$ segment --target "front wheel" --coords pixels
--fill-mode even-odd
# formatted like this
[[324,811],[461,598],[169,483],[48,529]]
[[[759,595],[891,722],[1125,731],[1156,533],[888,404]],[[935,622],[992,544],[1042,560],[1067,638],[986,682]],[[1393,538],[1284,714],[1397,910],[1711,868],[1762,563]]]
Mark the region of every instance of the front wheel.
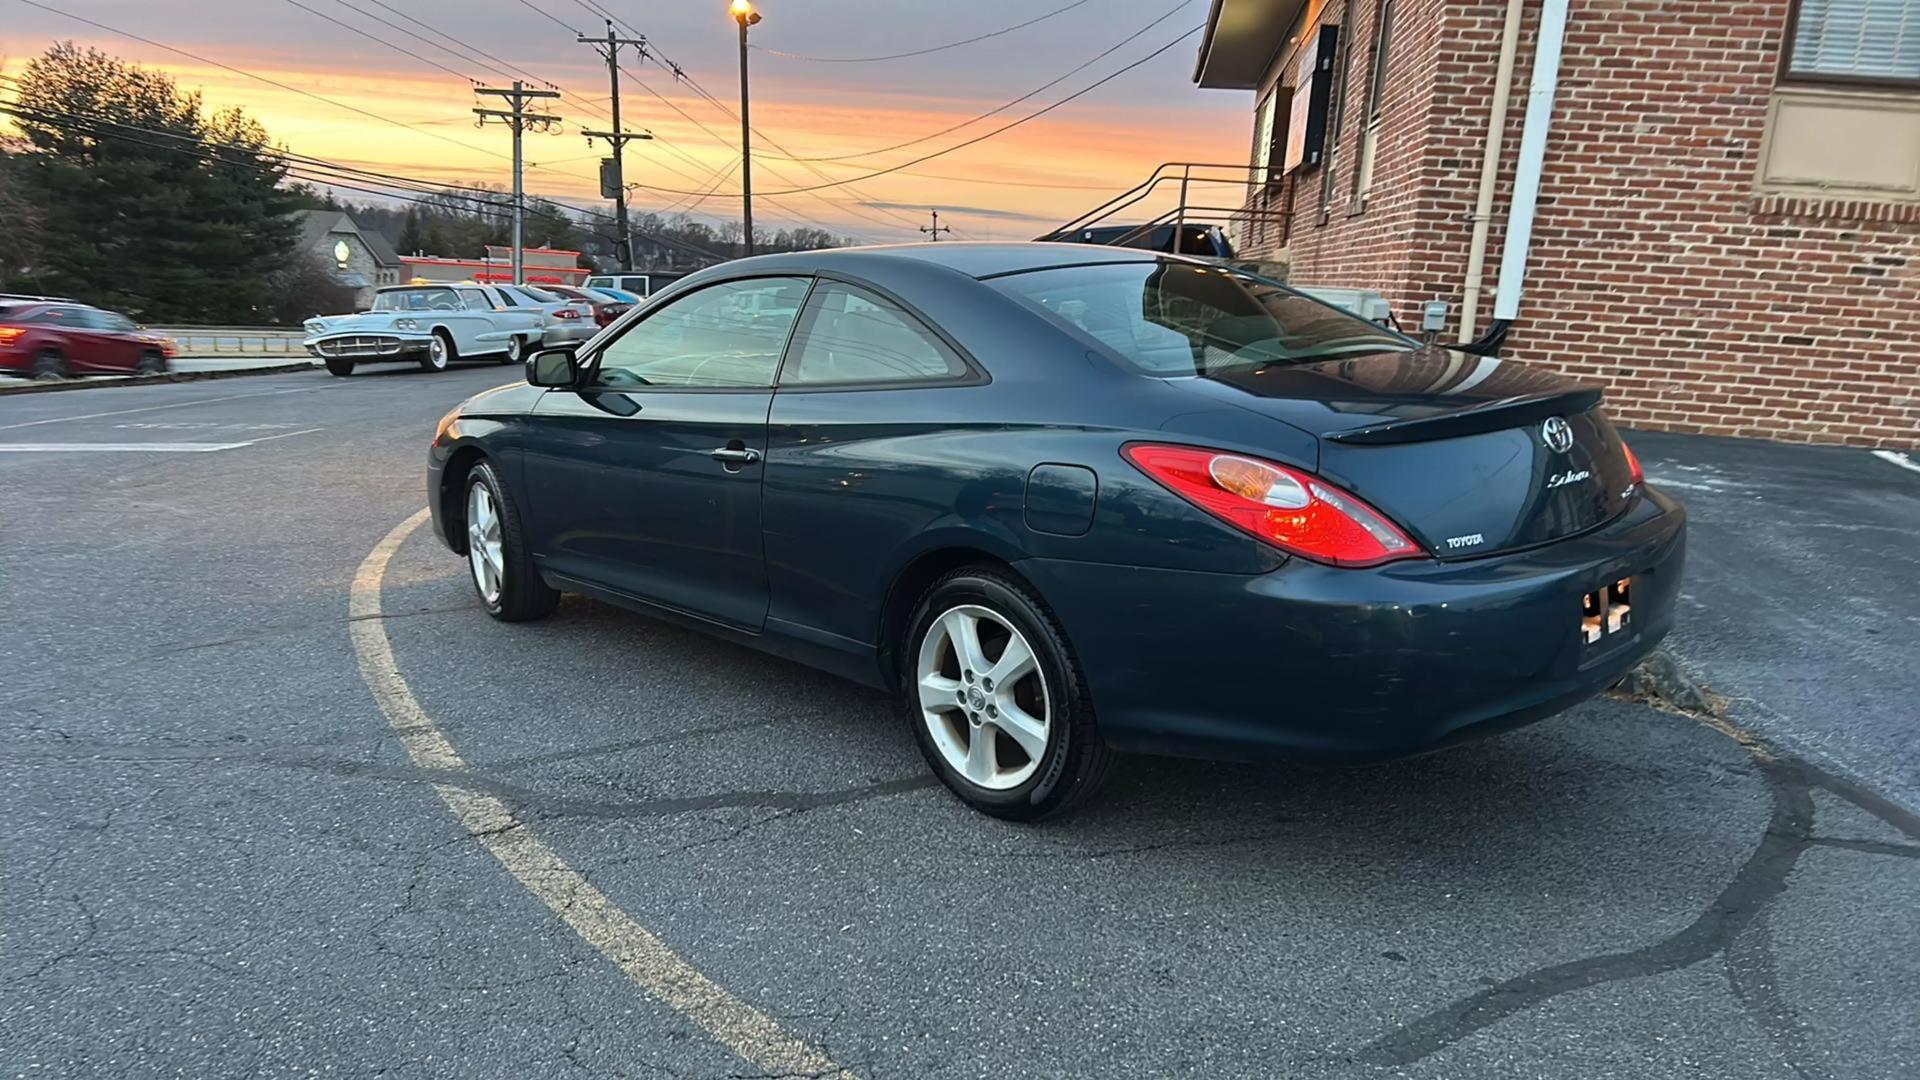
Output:
[[498,473],[486,461],[475,465],[467,477],[465,516],[470,574],[476,592],[489,614],[499,620],[511,622],[535,620],[552,613],[561,595],[541,580],[527,547],[523,525]]
[[333,358],[326,358],[325,363],[326,369],[333,375],[337,377],[346,377],[352,375],[355,369],[355,362],[349,359]]
[[159,351],[148,351],[142,353],[138,362],[137,371],[142,374],[159,374],[168,371],[168,365],[164,356]]
[[435,330],[432,334],[427,351],[420,357],[419,366],[424,370],[430,372],[444,372],[451,362],[458,359],[458,353],[450,336],[444,330]]
[[1054,617],[1026,584],[995,568],[975,567],[952,573],[929,590],[916,609],[902,656],[902,695],[907,717],[930,767],[955,794],[979,811],[1007,819],[1032,820],[1065,810],[1091,795],[1106,780],[1114,755],[1098,734],[1083,673]]

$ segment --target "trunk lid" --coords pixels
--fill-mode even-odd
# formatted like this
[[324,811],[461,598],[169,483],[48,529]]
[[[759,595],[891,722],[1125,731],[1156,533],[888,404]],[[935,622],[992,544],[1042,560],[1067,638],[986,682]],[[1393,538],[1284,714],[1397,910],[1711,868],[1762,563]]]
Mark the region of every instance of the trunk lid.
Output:
[[1320,438],[1319,473],[1391,517],[1416,541],[1439,558],[1464,558],[1530,547],[1588,531],[1624,512],[1630,495],[1631,469],[1617,434],[1599,406],[1600,392],[1551,372],[1504,360],[1430,348],[1287,366],[1235,367],[1178,382],[1186,388],[1304,429]]

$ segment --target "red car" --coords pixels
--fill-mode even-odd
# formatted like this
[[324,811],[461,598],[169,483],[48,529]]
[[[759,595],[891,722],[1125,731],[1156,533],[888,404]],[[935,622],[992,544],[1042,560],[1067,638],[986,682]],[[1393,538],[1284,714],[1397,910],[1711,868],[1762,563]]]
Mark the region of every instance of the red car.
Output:
[[547,284],[541,284],[539,289],[566,299],[577,301],[591,306],[596,326],[606,326],[628,310],[631,305],[607,295],[575,287]]
[[79,304],[41,301],[0,302],[0,372],[49,379],[85,374],[112,373],[159,373],[168,370],[176,349],[171,339],[144,330],[124,315]]

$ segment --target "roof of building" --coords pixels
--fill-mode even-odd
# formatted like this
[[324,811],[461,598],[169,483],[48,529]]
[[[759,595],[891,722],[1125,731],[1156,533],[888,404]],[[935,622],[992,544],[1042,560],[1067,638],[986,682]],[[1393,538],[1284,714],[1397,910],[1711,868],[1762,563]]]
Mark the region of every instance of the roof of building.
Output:
[[300,227],[298,242],[299,250],[310,250],[330,234],[341,233],[353,235],[361,241],[379,266],[396,267],[401,263],[390,243],[379,233],[362,229],[348,213],[334,210],[311,209],[294,212]]
[[1213,0],[1192,80],[1204,88],[1259,89],[1271,67],[1288,42],[1288,33],[1307,0]]

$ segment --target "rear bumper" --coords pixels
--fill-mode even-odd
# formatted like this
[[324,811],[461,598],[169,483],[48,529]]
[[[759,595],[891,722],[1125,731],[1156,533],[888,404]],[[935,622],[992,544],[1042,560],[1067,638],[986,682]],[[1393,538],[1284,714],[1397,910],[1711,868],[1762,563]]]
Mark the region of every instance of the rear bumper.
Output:
[[582,319],[569,322],[564,320],[548,323],[543,330],[542,346],[549,347],[581,343],[593,337],[601,328],[590,319]]
[[[1367,570],[1335,569],[1296,559],[1269,574],[1249,576],[1147,569],[1055,560],[1024,560],[1019,566],[1052,604],[1083,664],[1104,737],[1120,749],[1212,758],[1366,760],[1400,757],[1545,718],[1609,687],[1654,647],[1671,628],[1684,558],[1686,514],[1678,503],[1650,488],[1620,518],[1592,533],[1532,551],[1461,562],[1407,561]],[[1590,646],[1581,639],[1581,596],[1626,576],[1635,577],[1631,626]]]

